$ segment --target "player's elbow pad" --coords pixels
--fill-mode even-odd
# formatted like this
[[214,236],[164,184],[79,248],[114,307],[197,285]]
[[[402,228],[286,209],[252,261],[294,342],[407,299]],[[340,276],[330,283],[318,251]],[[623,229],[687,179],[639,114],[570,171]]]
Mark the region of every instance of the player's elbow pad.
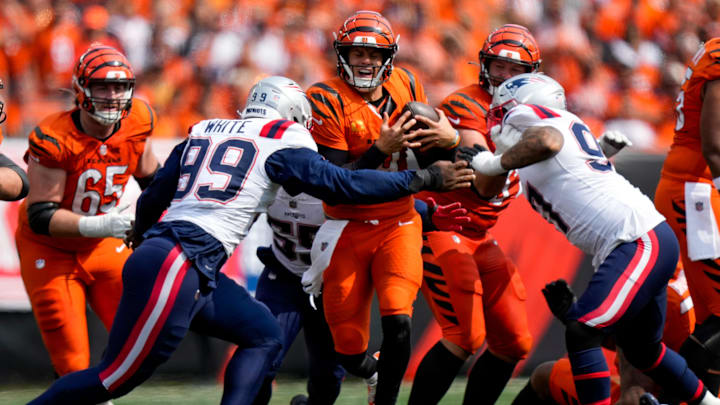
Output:
[[60,207],[59,203],[53,202],[35,202],[37,203],[30,204],[27,209],[27,213],[30,227],[32,231],[38,234],[50,235],[49,228],[51,219],[54,214]]

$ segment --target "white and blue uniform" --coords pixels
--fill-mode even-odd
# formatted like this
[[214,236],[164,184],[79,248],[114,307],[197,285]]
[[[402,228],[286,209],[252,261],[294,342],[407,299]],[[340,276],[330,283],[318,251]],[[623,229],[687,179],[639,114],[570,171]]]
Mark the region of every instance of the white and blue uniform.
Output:
[[[267,210],[267,220],[273,231],[273,241],[271,246],[257,248],[257,254],[265,267],[258,281],[255,297],[266,305],[277,319],[283,331],[284,345],[277,361],[281,362],[302,328],[308,357],[308,390],[310,401],[314,404],[332,404],[339,394],[342,381],[346,374],[337,359],[331,334],[321,307],[313,309],[301,283],[302,274],[310,267],[310,252],[315,235],[325,219],[321,200],[304,193],[291,197],[282,187],[278,192],[274,202]],[[270,373],[264,382],[259,394],[254,403],[258,405],[269,403],[274,373]],[[322,303],[321,299],[316,299],[318,307]]]
[[189,329],[235,343],[239,346],[226,368],[222,404],[251,404],[264,378],[276,368],[283,339],[281,328],[267,307],[250,297],[245,289],[220,272],[221,267],[260,213],[265,212],[274,199],[281,185],[293,196],[305,191],[330,203],[376,203],[394,200],[412,193],[411,180],[416,177],[412,171],[389,173],[370,170],[349,171],[333,165],[318,154],[309,131],[292,121],[254,118],[233,120],[220,119],[201,121],[192,127],[187,140],[176,146],[151,184],[138,199],[134,232],[146,239],[130,256],[123,269],[123,294],[103,357],[98,366],[62,377],[31,404],[59,403],[94,404],[124,395],[149,377],[157,367],[169,358]]

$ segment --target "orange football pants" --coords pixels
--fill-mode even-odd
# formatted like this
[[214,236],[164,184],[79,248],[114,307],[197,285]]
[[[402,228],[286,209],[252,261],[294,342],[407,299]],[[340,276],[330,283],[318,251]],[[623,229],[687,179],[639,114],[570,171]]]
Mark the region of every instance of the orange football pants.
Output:
[[[688,256],[686,232],[685,193],[684,188],[685,182],[661,177],[656,191],[654,203],[658,211],[666,217],[668,223],[673,230],[679,242],[681,257],[691,295],[693,300],[697,321],[702,322],[712,314],[720,317],[720,259],[696,261],[691,261]],[[711,204],[716,221],[720,225],[720,193],[713,190],[711,194]]]
[[62,251],[34,241],[17,232],[16,238],[20,261],[22,278],[31,303],[34,315],[55,370],[60,376],[89,367],[90,357],[86,313],[86,303],[88,303],[107,329],[111,328],[113,319],[122,294],[122,268],[130,252],[120,239],[108,238],[103,240],[94,248],[77,252]]
[[412,316],[412,306],[422,281],[422,260],[420,252],[422,247],[422,224],[418,214],[414,211],[402,217],[371,222],[352,220],[346,225],[339,239],[328,267],[323,274],[323,304],[327,321],[333,337],[336,351],[341,354],[352,355],[365,352],[368,348],[371,304],[374,289],[377,293],[381,316],[405,314]]
[[422,292],[442,330],[443,337],[470,353],[474,353],[487,340],[489,349],[494,353],[518,360],[525,358],[531,349],[532,337],[529,331],[526,308],[526,291],[516,267],[506,256],[489,233],[482,239],[473,239],[454,232],[431,232],[425,234],[423,251],[424,273]]

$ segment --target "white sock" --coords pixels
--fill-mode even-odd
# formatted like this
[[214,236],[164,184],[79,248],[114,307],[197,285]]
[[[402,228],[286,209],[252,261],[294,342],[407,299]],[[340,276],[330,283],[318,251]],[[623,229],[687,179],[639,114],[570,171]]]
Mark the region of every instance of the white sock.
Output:
[[699,405],[720,405],[720,398],[718,398],[714,396],[708,391],[706,391]]

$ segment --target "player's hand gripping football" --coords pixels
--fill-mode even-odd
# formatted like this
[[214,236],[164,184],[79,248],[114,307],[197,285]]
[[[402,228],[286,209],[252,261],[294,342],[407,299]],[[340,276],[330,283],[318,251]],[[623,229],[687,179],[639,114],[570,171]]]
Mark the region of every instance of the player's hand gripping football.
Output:
[[500,163],[501,155],[495,155],[479,144],[474,144],[473,148],[467,147],[459,147],[456,153],[456,160],[463,160],[468,161],[473,169],[484,175],[493,176],[504,174],[508,172]]
[[566,316],[573,303],[576,301],[576,296],[564,279],[559,279],[546,284],[545,287],[541,290],[549,307],[554,316],[559,320],[564,323],[566,322]]
[[379,137],[375,142],[376,147],[382,152],[387,155],[400,151],[405,147],[412,148],[420,146],[420,143],[412,142],[416,134],[406,133],[416,123],[415,119],[410,118],[410,112],[405,112],[390,126],[389,117],[387,113],[383,113],[383,120]]
[[434,147],[451,148],[458,139],[457,131],[452,126],[445,114],[441,109],[435,108],[435,112],[439,115],[439,120],[435,121],[427,117],[420,115],[415,116],[416,120],[426,125],[428,129],[419,129],[411,133],[422,146],[420,149],[421,153]]
[[124,204],[121,206],[119,205],[111,209],[107,214],[83,217],[79,220],[78,229],[81,235],[88,237],[100,238],[107,237],[111,237],[123,239],[126,237],[126,233],[131,229],[134,219],[134,214],[130,213],[123,213],[129,206],[129,204]]
[[431,213],[431,219],[434,227],[440,231],[452,231],[459,232],[463,230],[463,225],[471,222],[471,218],[467,214],[467,210],[458,202],[446,205],[438,205],[434,199],[430,197],[423,200],[427,205],[428,209]]

